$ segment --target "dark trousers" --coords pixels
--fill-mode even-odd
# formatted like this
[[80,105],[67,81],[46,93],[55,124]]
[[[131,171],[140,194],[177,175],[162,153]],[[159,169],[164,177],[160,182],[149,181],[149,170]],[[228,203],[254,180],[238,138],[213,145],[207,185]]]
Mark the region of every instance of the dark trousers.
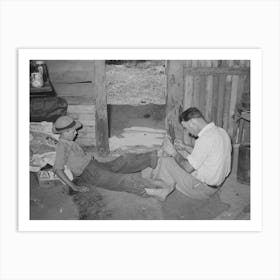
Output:
[[156,163],[155,158],[157,160],[156,151],[142,154],[129,154],[121,156],[112,161],[108,162],[99,162],[93,158],[80,176],[74,179],[74,183],[78,185],[84,185],[90,188],[94,186],[110,190],[117,191],[123,191],[133,193],[145,197],[149,196],[146,193],[145,188],[149,188],[154,187],[150,181],[141,177],[137,172],[138,172],[148,167],[155,167]]

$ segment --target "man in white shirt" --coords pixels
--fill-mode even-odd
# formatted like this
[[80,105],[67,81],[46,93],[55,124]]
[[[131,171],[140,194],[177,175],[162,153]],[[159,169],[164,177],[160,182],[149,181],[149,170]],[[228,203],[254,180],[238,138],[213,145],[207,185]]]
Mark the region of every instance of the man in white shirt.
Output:
[[[163,150],[166,156],[161,157],[156,168],[153,172],[153,178],[162,180],[170,186],[168,194],[166,190],[150,189],[146,190],[149,194],[163,200],[170,194],[175,187],[186,196],[197,199],[206,199],[216,192],[218,188],[229,174],[231,166],[231,153],[232,147],[230,137],[224,129],[216,126],[213,122],[207,123],[201,112],[196,108],[192,107],[183,112],[180,116],[180,122],[184,128],[192,135],[197,138],[195,142],[194,148],[182,144],[177,139],[173,145],[168,138],[164,141]],[[182,148],[184,151],[182,154]]]

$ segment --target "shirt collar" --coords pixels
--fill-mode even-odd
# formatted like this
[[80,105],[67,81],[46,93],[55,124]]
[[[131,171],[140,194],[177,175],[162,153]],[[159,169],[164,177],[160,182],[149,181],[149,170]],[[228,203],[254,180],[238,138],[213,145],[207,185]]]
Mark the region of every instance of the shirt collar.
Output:
[[206,133],[204,132],[210,129],[216,125],[212,122],[208,124],[198,133],[198,137],[202,137],[200,136],[204,133]]

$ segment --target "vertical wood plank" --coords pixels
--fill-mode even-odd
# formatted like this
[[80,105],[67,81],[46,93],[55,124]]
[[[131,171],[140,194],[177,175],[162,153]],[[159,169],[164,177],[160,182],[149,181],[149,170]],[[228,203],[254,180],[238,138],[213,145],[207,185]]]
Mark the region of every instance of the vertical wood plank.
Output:
[[223,120],[224,104],[224,100],[226,85],[226,75],[223,74],[219,76],[219,82],[218,95],[218,99],[217,116],[217,125],[221,127],[223,126]]
[[212,110],[212,119],[217,125],[217,117],[218,105],[219,85],[219,77],[216,75],[214,75],[213,78],[213,93]]
[[[237,91],[236,104],[235,111],[237,111],[239,107],[240,109],[242,96],[244,89],[244,84],[246,79],[246,75],[240,75],[238,81]],[[238,127],[239,125],[237,122],[233,128],[233,135],[232,137],[234,142],[237,143],[238,143],[239,135],[239,131]]]
[[171,128],[175,133],[176,137],[183,139],[183,129],[178,119],[180,111],[183,107],[184,91],[184,61],[178,60],[169,60],[167,66],[167,108],[166,127],[167,129]]
[[193,98],[192,97],[193,101],[193,106],[198,108],[200,107],[199,103],[200,99],[199,100],[200,90],[200,77],[199,75],[195,75],[194,78],[194,83]]
[[242,68],[242,67],[246,66],[246,64],[245,60],[240,60],[239,66]]
[[238,75],[234,75],[232,78],[231,98],[230,101],[229,118],[230,116],[229,123],[229,134],[232,138],[233,136],[233,132],[235,128],[236,124],[234,117],[236,110],[237,93],[239,80],[239,76]]
[[206,67],[212,67],[212,61],[210,60],[206,60]]
[[192,67],[198,67],[198,60],[192,60]]
[[213,60],[212,63],[212,67],[213,67],[217,68],[218,66],[218,60]]
[[96,113],[95,117],[96,121],[95,131],[96,137],[96,143],[98,154],[101,156],[106,156],[109,152],[108,130],[107,107],[107,98],[105,90],[105,60],[96,60],[95,63],[95,70],[94,83],[96,90]]
[[234,68],[239,68],[239,66],[240,60],[233,60],[234,66],[233,64]]
[[198,107],[202,114],[205,116],[206,100],[206,75],[200,75],[199,93],[199,107]]
[[237,96],[236,105],[239,109],[241,106],[243,93],[245,88],[245,84],[247,77],[247,75],[240,75],[239,80],[239,82],[237,92]]
[[199,66],[202,67],[206,67],[207,65],[207,61],[205,60],[200,60],[199,62]]
[[228,67],[228,64],[229,60],[221,60],[220,65],[223,67]]
[[231,93],[232,81],[232,75],[227,75],[226,80],[226,87],[224,101],[224,105],[223,122],[223,128],[227,131],[228,131],[229,123],[229,118],[230,112],[229,114]]
[[206,104],[205,113],[205,117],[207,121],[211,121],[213,120],[212,115],[212,111],[213,93],[213,77],[212,75],[208,75],[206,79]]
[[185,62],[185,66],[188,68],[190,68],[192,65],[192,61],[190,60],[186,60]]
[[242,143],[250,143],[250,122],[246,121],[244,121],[243,133],[242,138]]
[[184,104],[183,109],[185,110],[191,107],[193,103],[193,96],[194,84],[194,80],[192,75],[186,75],[185,78],[185,85],[184,100]]
[[[194,87],[194,77],[191,75],[186,74],[184,78],[185,82],[184,93],[184,103],[183,110],[187,110],[189,108],[193,106],[193,95]],[[192,145],[192,140],[187,131],[185,130],[184,130],[183,134],[183,139],[185,144]]]
[[233,67],[234,65],[234,60],[228,60],[228,67]]

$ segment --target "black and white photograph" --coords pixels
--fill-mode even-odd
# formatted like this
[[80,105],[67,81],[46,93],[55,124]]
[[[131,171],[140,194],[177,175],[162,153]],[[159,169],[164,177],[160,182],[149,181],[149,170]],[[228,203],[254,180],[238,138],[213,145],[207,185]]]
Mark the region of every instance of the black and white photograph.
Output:
[[30,220],[74,219],[103,220],[176,220],[250,219],[250,60],[97,60],[93,61],[57,60],[31,60],[30,65]]
[[211,220],[215,219],[238,220],[250,220],[250,60],[45,60],[30,60],[30,220],[62,220],[66,219],[107,220]]

